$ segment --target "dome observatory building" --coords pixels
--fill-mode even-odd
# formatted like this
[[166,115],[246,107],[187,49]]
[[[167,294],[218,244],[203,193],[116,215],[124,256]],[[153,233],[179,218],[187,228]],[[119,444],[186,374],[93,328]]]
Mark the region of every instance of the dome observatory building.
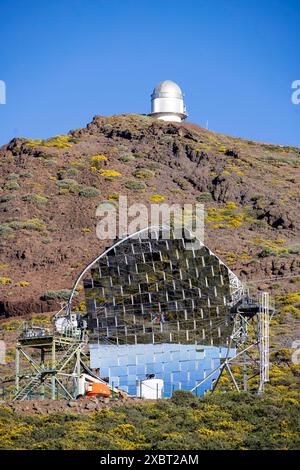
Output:
[[170,80],[165,80],[160,83],[155,87],[151,96],[151,112],[149,115],[165,121],[176,122],[180,122],[188,117],[184,103],[183,94],[180,87],[174,82]]

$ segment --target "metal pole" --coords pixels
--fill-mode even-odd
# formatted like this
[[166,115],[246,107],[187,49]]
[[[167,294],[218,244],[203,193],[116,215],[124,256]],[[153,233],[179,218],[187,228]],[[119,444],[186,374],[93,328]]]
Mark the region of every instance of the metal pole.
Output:
[[[243,360],[244,364],[243,369],[243,389],[245,393],[247,390],[247,364],[246,359],[247,357],[246,350],[243,355]],[[242,325],[244,337],[244,341],[246,341],[247,333],[247,329],[246,331],[247,325],[244,317],[242,317]]]
[[234,376],[228,363],[226,361],[226,367],[229,373],[231,378],[238,393],[240,393],[240,390]]
[[[51,396],[52,400],[55,400],[56,398],[56,380],[55,373],[53,372],[51,377]],[[56,352],[55,341],[53,337],[52,344],[52,371],[53,371],[55,370],[56,366]]]
[[212,393],[215,391],[218,385],[220,379],[223,373],[225,368],[226,362],[220,365],[220,371],[218,376],[214,384],[213,385],[212,389]]
[[19,391],[19,385],[20,367],[20,353],[18,345],[16,348],[15,361],[15,385],[16,393],[20,392]]
[[269,379],[269,295],[267,292],[263,292],[261,296],[260,308],[259,319],[259,342],[260,364],[260,382],[258,392],[259,394],[264,392],[265,384]]
[[79,346],[77,350],[76,356],[76,360],[77,378],[77,385],[76,396],[78,396],[80,391],[79,388],[79,384],[81,372],[81,366],[80,362],[81,354],[81,346]]
[[269,369],[270,365],[269,354],[270,345],[269,344],[269,333],[270,313],[270,304],[269,295],[267,292],[266,301],[267,301],[265,315],[265,348],[266,364],[265,377],[265,381],[268,382],[269,380]]
[[[44,368],[45,352],[43,348],[42,347],[40,354],[40,365],[43,370]],[[43,400],[45,397],[45,387],[44,382],[41,382],[41,396]]]

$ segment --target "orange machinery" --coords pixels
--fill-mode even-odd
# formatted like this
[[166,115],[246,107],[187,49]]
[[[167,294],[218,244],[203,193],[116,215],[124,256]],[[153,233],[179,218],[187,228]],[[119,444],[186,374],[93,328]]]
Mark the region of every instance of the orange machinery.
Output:
[[84,373],[81,376],[79,380],[79,396],[83,396],[92,397],[99,396],[104,397],[117,396],[121,398],[127,397],[127,394],[125,392],[114,387],[112,387],[101,379]]
[[90,397],[99,396],[106,397],[110,397],[111,395],[111,390],[108,385],[107,385],[103,383],[100,382],[96,383],[89,383],[87,386],[86,392],[86,396]]

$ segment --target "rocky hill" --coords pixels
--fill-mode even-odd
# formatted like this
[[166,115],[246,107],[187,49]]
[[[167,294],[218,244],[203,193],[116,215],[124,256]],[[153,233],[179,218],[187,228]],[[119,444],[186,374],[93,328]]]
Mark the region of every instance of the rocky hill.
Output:
[[260,143],[218,134],[189,123],[167,123],[142,115],[118,115],[110,117],[96,116],[87,127],[45,140],[16,138],[0,149],[1,178],[0,185],[0,317],[53,310],[67,294],[80,270],[107,246],[96,237],[96,209],[101,200],[117,201],[119,194],[126,194],[130,202],[159,202],[174,203],[201,202],[205,204],[206,216],[205,243],[248,284],[261,289],[267,287],[274,293],[300,290],[300,148]]

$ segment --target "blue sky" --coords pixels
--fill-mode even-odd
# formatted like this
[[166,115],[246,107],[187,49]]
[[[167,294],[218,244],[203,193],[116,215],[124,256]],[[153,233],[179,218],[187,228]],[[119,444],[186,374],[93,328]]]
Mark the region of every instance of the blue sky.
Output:
[[179,83],[185,93],[190,122],[205,126],[208,120],[209,128],[218,132],[263,141],[300,146],[300,106],[291,103],[291,83],[300,77],[299,61],[300,43],[300,1],[292,0],[213,0],[66,0],[46,2],[13,0],[0,0],[0,79],[7,83],[7,105],[0,105],[0,145],[17,135],[35,138],[46,137],[84,126],[97,114],[106,115],[125,113],[148,113],[150,109],[150,95],[155,84],[163,79],[171,79]]

